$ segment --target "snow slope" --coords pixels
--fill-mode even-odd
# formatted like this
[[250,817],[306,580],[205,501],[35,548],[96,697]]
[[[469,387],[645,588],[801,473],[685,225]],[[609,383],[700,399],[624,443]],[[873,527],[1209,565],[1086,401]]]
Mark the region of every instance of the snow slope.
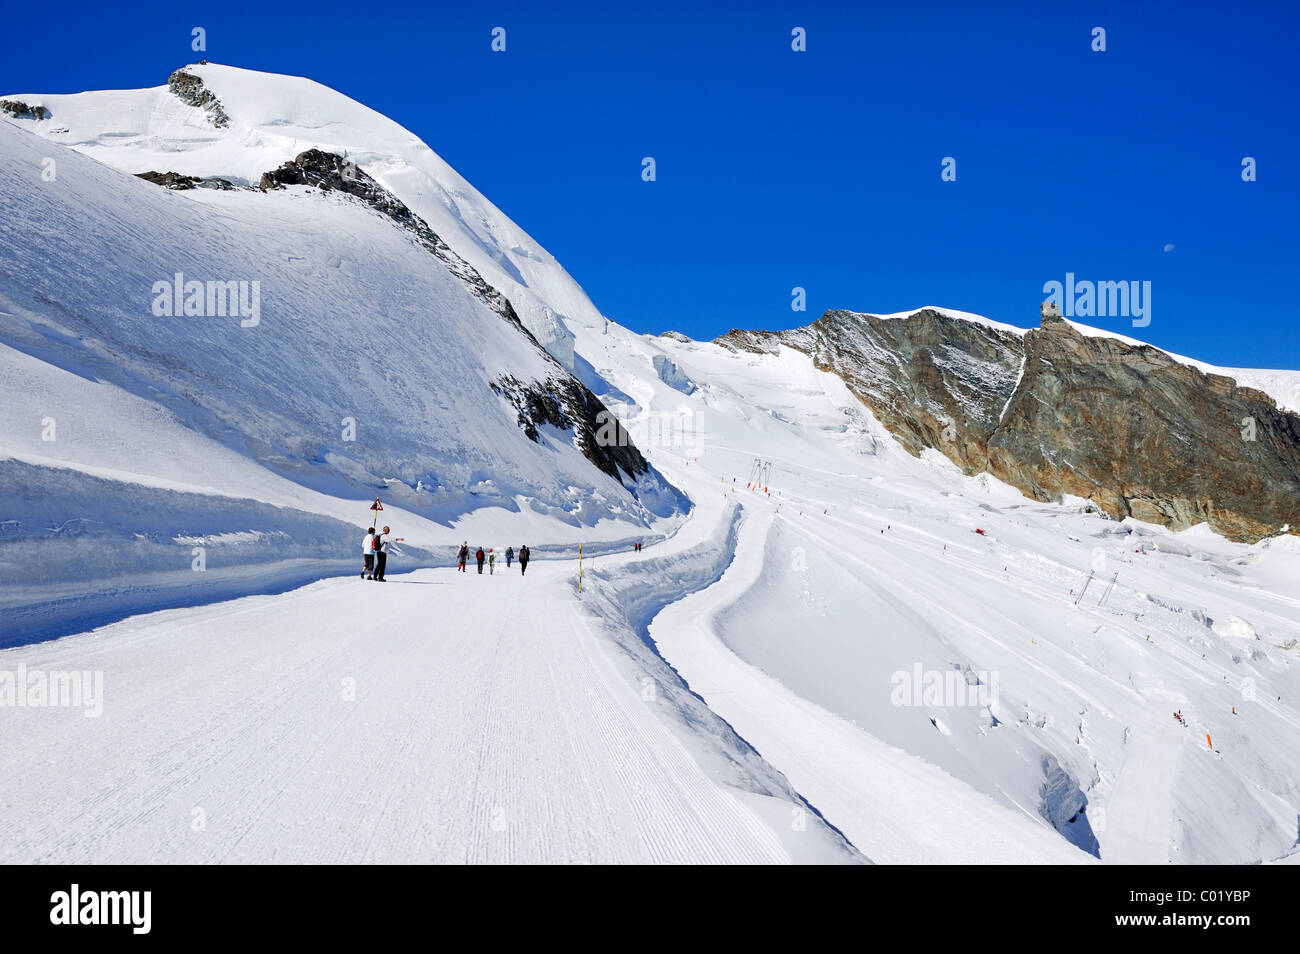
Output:
[[[1285,591],[1300,553],[1288,540],[1246,548],[1207,534],[1112,523],[1079,507],[1032,504],[1011,489],[902,452],[836,380],[793,351],[763,356],[634,335],[616,327],[586,342],[598,368],[647,415],[678,415],[692,398],[698,432],[649,444],[651,457],[697,501],[690,521],[647,551],[586,559],[579,598],[574,563],[535,563],[529,577],[421,572],[379,592],[356,580],[327,581],[290,594],[140,617],[86,635],[0,653],[0,666],[104,671],[105,729],[85,729],[81,712],[20,712],[0,736],[10,757],[35,737],[63,772],[37,801],[15,779],[4,793],[25,825],[11,860],[838,860],[837,830],[868,860],[900,863],[1234,862],[1285,860],[1294,854],[1298,764],[1294,749],[1297,605]],[[894,705],[892,679],[916,666],[996,677],[998,694],[989,705],[946,699]],[[689,398],[645,370],[664,350],[699,386]],[[1095,585],[1076,608],[1073,595],[1094,560],[1121,575],[1104,606]],[[770,494],[743,487],[755,450],[774,462]],[[111,725],[111,743],[129,755],[107,766],[93,754]],[[127,727],[145,716],[138,698],[163,729],[146,737]],[[86,793],[106,770],[112,785],[91,803]],[[337,695],[355,678],[356,703]],[[247,633],[274,634],[268,651]],[[191,829],[198,808],[207,830]]]
[[0,863],[824,863],[862,860],[815,816],[795,835],[787,821],[801,806],[761,764],[750,774],[730,768],[745,757],[717,720],[703,726],[732,757],[705,757],[675,733],[605,648],[603,635],[578,612],[576,595],[562,582],[569,565],[533,564],[527,574],[461,575],[447,568],[391,577],[383,590],[355,579],[322,581],[282,597],[260,597],[133,618],[87,635],[0,653],[0,668],[102,672],[102,713],[88,719],[81,708],[13,708],[0,721],[0,765],[24,765],[0,776]]
[[528,328],[565,365],[573,369],[572,338],[562,323],[565,316],[593,322],[600,316],[584,292],[556,260],[417,137],[387,117],[313,80],[212,64],[192,64],[183,68],[218,98],[230,124],[223,128],[215,127],[204,110],[182,103],[165,84],[147,89],[55,95],[29,93],[3,97],[46,105],[51,120],[24,124],[53,141],[128,172],[169,171],[198,176],[218,176],[256,186],[262,175],[311,147],[347,156],[401,199],[495,288],[507,296]]
[[[627,415],[632,435],[662,434],[648,445],[650,460],[697,501],[697,511],[673,544],[736,503],[743,509],[733,560],[716,585],[668,607],[647,633],[690,686],[862,851],[875,861],[1036,861],[1097,856],[1104,862],[1242,862],[1278,860],[1296,852],[1300,801],[1300,755],[1291,742],[1300,723],[1300,605],[1291,592],[1300,554],[1289,539],[1241,546],[1198,528],[1177,534],[1129,520],[1119,525],[1079,503],[1040,505],[986,476],[967,478],[936,454],[919,460],[906,453],[838,380],[792,349],[773,356],[736,352],[714,344],[639,336],[615,326],[577,328],[578,350],[610,384],[605,399]],[[941,679],[951,672],[965,689],[996,686],[991,705],[972,692],[897,700],[895,686],[918,669]],[[661,356],[698,386],[687,396],[654,373]],[[773,463],[768,494],[744,487],[756,457]],[[1095,578],[1077,607],[1074,600],[1094,566]]]
[[[190,572],[194,548],[176,540],[240,531],[277,530],[300,535],[285,545],[268,535],[258,547],[234,547],[220,537],[207,572],[249,582],[234,570],[299,557],[355,560],[369,500],[384,498],[389,521],[420,562],[442,559],[469,533],[490,534],[485,545],[544,531],[547,541],[628,537],[679,513],[682,500],[652,472],[625,483],[597,470],[576,446],[574,434],[544,425],[535,443],[522,433],[516,409],[491,387],[507,376],[528,384],[566,373],[522,331],[486,306],[446,267],[388,219],[348,196],[300,187],[266,194],[254,191],[174,193],[37,138],[23,124],[0,120],[0,358],[0,455],[15,462],[1,496],[0,562],[13,570],[0,585],[0,603],[47,621],[15,621],[0,643],[67,630],[48,614],[45,597],[66,598],[55,580],[34,588],[18,568],[30,562],[65,564],[71,552],[83,555],[80,597],[137,587],[143,607],[174,604],[180,590],[201,580]],[[186,280],[258,283],[256,321],[235,316],[158,316],[156,283],[172,284],[179,272]],[[180,503],[176,494],[216,495],[244,500],[242,522],[200,520],[203,499]],[[101,493],[92,479],[130,485],[129,493]],[[44,507],[27,504],[25,487],[42,488]],[[101,622],[105,613],[88,605],[82,623]],[[47,157],[56,161],[55,181],[40,178]],[[143,516],[165,512],[174,518],[159,527]],[[158,585],[173,594],[159,604]]]
[[[183,578],[196,540],[235,554],[222,597],[237,592],[239,569],[285,545],[266,525],[292,525],[306,546],[327,547],[358,519],[347,476],[382,484],[407,537],[436,553],[459,539],[586,544],[580,597],[575,563],[537,561],[527,578],[423,570],[381,589],[355,579],[324,580],[292,592],[141,616],[57,641],[0,650],[0,674],[23,666],[104,673],[104,714],[91,720],[75,709],[11,709],[0,723],[0,762],[31,767],[0,779],[0,842],[9,861],[856,861],[950,863],[1294,863],[1300,856],[1300,712],[1300,544],[1290,537],[1246,547],[1210,534],[1111,521],[1081,503],[1038,504],[986,476],[967,478],[937,454],[911,458],[838,380],[795,351],[751,355],[708,343],[637,335],[603,319],[552,260],[400,127],[312,82],[218,67],[195,66],[232,121],[221,130],[166,89],[27,98],[52,110],[48,122],[0,123],[1,239],[22,258],[0,260],[6,570],[21,573],[32,547],[111,546],[122,560],[175,560]],[[478,383],[507,368],[541,369],[547,360],[384,221],[342,198],[308,191],[174,194],[110,171],[151,169],[250,180],[310,146],[345,152],[432,224],[621,417],[654,466],[693,500],[689,518],[641,513],[555,433],[524,446]],[[127,317],[155,280],[179,268],[233,278],[266,276],[262,324],[187,323],[183,337]],[[1300,374],[1211,368],[1294,405]],[[356,316],[382,295],[388,309],[379,346],[354,347]],[[364,406],[357,449],[336,442],[337,423],[351,404]],[[39,181],[40,159],[58,157],[58,188]],[[745,486],[756,459],[772,464],[763,489]],[[58,421],[58,441],[41,440],[44,418]],[[261,328],[259,349],[229,346]],[[45,589],[50,614],[69,595]],[[305,361],[323,353],[336,378]]]
[[[450,499],[420,508],[441,516],[468,509],[459,487],[510,503],[517,492],[549,502],[565,501],[569,488],[591,483],[589,462],[554,438],[538,444],[521,438],[514,409],[491,392],[489,384],[507,374],[540,381],[556,371],[534,344],[476,299],[435,259],[384,218],[348,197],[299,187],[280,193],[206,191],[183,196],[123,175],[68,150],[54,150],[61,172],[53,188],[31,188],[17,170],[38,168],[51,147],[7,124],[5,130],[5,240],[11,251],[4,264],[5,342],[72,372],[90,372],[186,414],[186,423],[207,434],[234,432],[245,447],[300,483],[335,492],[394,478],[413,491],[419,481]],[[261,312],[257,326],[243,327],[239,318],[154,316],[155,282],[170,283],[177,272],[200,281],[260,281]],[[357,420],[357,440],[344,438],[345,416]],[[616,480],[605,494],[626,500]]]

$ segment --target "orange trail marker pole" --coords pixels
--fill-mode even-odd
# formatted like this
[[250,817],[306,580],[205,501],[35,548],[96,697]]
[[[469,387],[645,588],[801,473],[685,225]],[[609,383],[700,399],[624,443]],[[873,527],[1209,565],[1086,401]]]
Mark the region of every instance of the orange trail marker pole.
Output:
[[1209,733],[1206,734],[1207,746],[1212,749],[1213,748],[1211,738]]

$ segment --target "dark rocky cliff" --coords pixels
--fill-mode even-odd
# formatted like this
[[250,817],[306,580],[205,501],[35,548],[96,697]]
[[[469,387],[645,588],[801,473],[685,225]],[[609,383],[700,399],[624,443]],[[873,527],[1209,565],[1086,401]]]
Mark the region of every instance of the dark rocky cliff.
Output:
[[1131,516],[1179,530],[1202,522],[1233,540],[1254,541],[1284,530],[1300,534],[1300,417],[1278,407],[1271,397],[1228,378],[1187,366],[1155,348],[1081,334],[1065,321],[1047,316],[1040,327],[1021,334],[924,309],[906,318],[885,318],[833,310],[807,327],[780,333],[733,331],[717,342],[744,350],[770,351],[783,344],[811,355],[818,367],[834,372],[913,455],[928,447],[943,453],[969,475],[987,471],[1035,499],[1054,502],[1066,493],[1089,499],[1114,518]]
[[31,119],[39,121],[50,118],[50,113],[46,108],[40,105],[30,105],[24,102],[15,100],[0,100],[0,114],[16,119]]
[[229,125],[229,118],[225,112],[222,104],[212,92],[206,88],[200,78],[179,68],[168,77],[168,89],[184,103],[207,112],[207,117],[214,127],[223,128]]

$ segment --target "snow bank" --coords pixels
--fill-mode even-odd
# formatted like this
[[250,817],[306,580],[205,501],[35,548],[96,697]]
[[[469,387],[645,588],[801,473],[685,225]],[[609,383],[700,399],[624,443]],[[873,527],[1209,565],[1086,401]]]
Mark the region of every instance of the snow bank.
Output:
[[1226,639],[1241,641],[1250,641],[1258,638],[1254,627],[1246,621],[1237,617],[1232,617],[1226,620],[1215,620],[1211,628],[1216,635]]

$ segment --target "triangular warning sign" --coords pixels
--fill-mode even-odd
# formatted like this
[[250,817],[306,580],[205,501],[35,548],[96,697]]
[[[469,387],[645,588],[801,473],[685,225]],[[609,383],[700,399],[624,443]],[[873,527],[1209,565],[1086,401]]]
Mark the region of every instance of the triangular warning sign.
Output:
[[380,498],[376,498],[373,505],[370,509],[374,511],[381,511],[384,509],[379,499]]

